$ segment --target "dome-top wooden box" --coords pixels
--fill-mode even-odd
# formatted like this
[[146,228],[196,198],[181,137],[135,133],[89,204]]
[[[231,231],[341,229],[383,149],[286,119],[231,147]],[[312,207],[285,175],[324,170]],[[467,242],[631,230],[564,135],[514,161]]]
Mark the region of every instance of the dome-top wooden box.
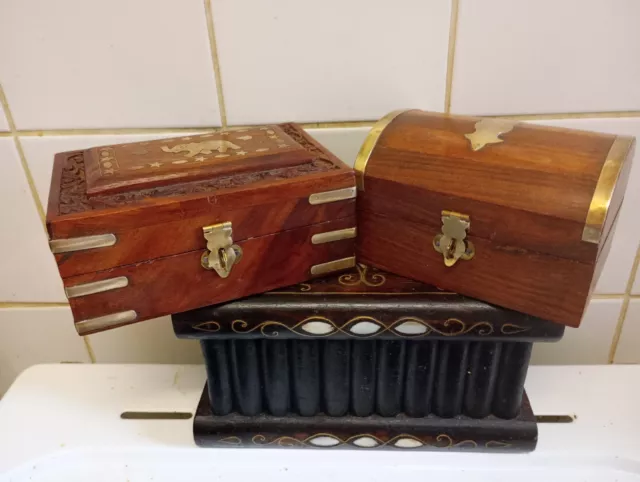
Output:
[[462,117],[411,110],[391,113],[376,124],[362,147],[355,164],[358,187],[358,238],[357,255],[360,262],[512,309],[571,326],[579,326],[588,299],[605,259],[613,225],[621,204],[629,172],[634,142],[633,138],[540,126],[503,119]]
[[304,281],[310,277],[354,266],[355,180],[353,172],[294,123],[225,131],[202,135],[102,147],[56,155],[46,220],[51,249],[55,255],[79,334],[87,334],[159,316],[231,300]]

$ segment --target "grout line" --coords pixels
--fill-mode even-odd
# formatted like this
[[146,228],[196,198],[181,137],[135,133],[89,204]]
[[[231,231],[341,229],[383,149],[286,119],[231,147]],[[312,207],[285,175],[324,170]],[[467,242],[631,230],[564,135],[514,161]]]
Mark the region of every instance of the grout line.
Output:
[[591,295],[590,299],[592,300],[597,299],[619,299],[624,297],[625,296],[624,292],[619,294],[595,294]]
[[0,87],[0,105],[2,105],[10,129],[10,133],[13,138],[14,142],[27,183],[38,214],[48,240],[48,235],[46,227],[46,218],[44,209],[35,185],[34,179],[29,167],[20,141],[12,114],[5,94],[1,84]]
[[62,307],[68,307],[70,304],[63,302],[0,302],[0,309],[9,308],[39,308]]
[[63,129],[41,130],[20,130],[16,131],[16,135],[23,137],[65,136],[82,135],[112,135],[135,134],[153,134],[158,133],[162,134],[175,132],[176,134],[193,133],[207,133],[220,130],[220,127],[169,127],[165,128],[114,128],[108,129],[104,128],[88,129]]
[[582,112],[529,114],[512,114],[490,115],[485,117],[498,117],[519,120],[545,120],[568,119],[601,118],[621,118],[640,117],[640,111],[602,111],[598,112]]
[[299,124],[305,129],[312,129],[335,128],[343,128],[366,127],[372,127],[378,120],[360,120],[358,121],[343,121],[323,122],[301,123]]
[[223,92],[221,73],[213,20],[213,14],[210,0],[203,0],[204,4],[207,27],[214,74],[222,127],[227,128],[227,120],[226,109]]
[[92,364],[96,364],[96,360],[95,353],[91,344],[88,336],[82,336],[83,339],[87,353],[90,359]]
[[450,27],[448,48],[446,77],[444,113],[450,113],[451,107],[451,101],[452,85],[454,69],[455,51],[456,47],[457,35],[459,0],[452,0],[451,7]]
[[[93,129],[62,129],[40,130],[15,130],[15,132],[0,132],[0,137],[30,137],[88,135],[111,135],[134,134],[153,134],[157,133],[164,134],[176,133],[178,135],[186,133],[207,133],[219,131],[221,127],[168,127],[164,128],[127,128]],[[627,118],[640,117],[640,111],[616,111],[610,112],[567,113],[557,114],[528,114],[493,116],[484,117],[500,117],[521,120],[552,120],[594,118]],[[298,123],[306,129],[371,127],[376,120],[357,120],[355,121],[341,121]],[[234,125],[227,128],[245,128],[256,127],[256,125]]]
[[639,243],[636,253],[629,278],[626,287],[625,294],[612,341],[610,348],[608,363],[613,364],[624,324],[630,301],[633,298],[637,298],[637,296],[631,295],[631,291],[635,282],[640,261],[640,245]]

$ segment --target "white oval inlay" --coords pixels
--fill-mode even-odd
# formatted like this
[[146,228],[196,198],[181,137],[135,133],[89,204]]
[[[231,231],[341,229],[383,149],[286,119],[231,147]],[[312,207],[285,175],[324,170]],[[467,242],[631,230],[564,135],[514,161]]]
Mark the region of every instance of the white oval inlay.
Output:
[[349,332],[359,335],[367,335],[372,334],[378,332],[381,328],[380,326],[372,322],[368,321],[363,321],[356,323],[349,328]]
[[324,435],[322,436],[316,436],[308,441],[313,445],[323,447],[330,447],[338,445],[341,443],[339,439],[331,436]]
[[333,332],[335,328],[329,323],[321,321],[310,321],[301,326],[301,329],[308,333],[316,335],[324,335]]
[[423,334],[427,332],[427,327],[420,323],[413,321],[408,321],[400,324],[393,329],[401,334],[408,335],[416,335]]
[[353,445],[364,448],[370,448],[375,447],[379,445],[379,442],[375,439],[371,437],[367,436],[362,436],[352,441]]
[[186,160],[176,160],[178,161],[173,161],[172,164],[183,164],[189,162]]
[[399,438],[394,444],[394,446],[401,448],[415,448],[420,447],[424,444],[418,440],[410,438]]

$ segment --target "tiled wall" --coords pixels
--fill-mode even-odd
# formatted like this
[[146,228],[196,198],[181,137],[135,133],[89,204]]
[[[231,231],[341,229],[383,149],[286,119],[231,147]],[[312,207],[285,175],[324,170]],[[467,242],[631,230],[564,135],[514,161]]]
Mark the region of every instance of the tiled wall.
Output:
[[[87,146],[196,132],[218,127],[293,120],[306,124],[312,134],[350,164],[372,121],[393,109],[411,107],[458,113],[517,116],[521,120],[640,136],[640,2],[633,0],[396,0],[392,2],[365,0],[109,0],[3,0],[0,12],[0,220],[0,395],[19,372],[31,364],[49,361],[100,362],[200,362],[197,344],[175,340],[165,318],[82,339],[75,334],[43,225],[53,153]],[[536,347],[535,363],[640,363],[640,351],[633,349],[640,341],[640,280],[635,281],[640,233],[637,210],[640,200],[640,158],[636,160],[611,254],[581,330],[568,330],[563,342]]]

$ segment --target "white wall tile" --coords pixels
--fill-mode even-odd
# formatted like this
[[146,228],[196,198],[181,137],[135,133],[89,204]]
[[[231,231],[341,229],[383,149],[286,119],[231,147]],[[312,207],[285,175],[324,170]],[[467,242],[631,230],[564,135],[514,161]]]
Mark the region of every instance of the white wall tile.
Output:
[[18,129],[104,128],[109,127],[155,127],[219,125],[220,120],[204,10],[202,0],[136,0],[85,1],[81,0],[36,1],[5,0],[0,18],[0,61],[3,85]]
[[149,320],[89,336],[89,340],[94,352],[97,363],[156,363],[179,364],[202,364],[203,360],[199,343],[195,340],[183,340],[175,337],[169,316]]
[[0,131],[4,132],[8,132],[10,130],[8,122],[2,106],[0,106]]
[[54,258],[49,249],[47,235],[40,219],[12,138],[0,138],[0,213],[2,224],[0,231],[0,260],[2,274],[0,278],[0,301],[19,302],[46,301],[47,302],[66,301]]
[[640,14],[640,2],[633,0],[519,0],[460,0],[452,95],[452,112],[482,114],[582,112],[640,110],[640,105],[640,30],[637,25]]
[[24,153],[35,183],[36,188],[46,211],[54,157],[56,153],[74,150],[78,150],[103,145],[142,141],[146,140],[185,136],[189,133],[177,133],[133,134],[123,135],[88,135],[52,136],[24,136],[20,138]]
[[330,128],[306,129],[307,132],[349,166],[353,167],[358,152],[366,137],[370,130],[370,127],[359,127],[355,128]]
[[614,359],[614,363],[640,363],[640,299],[631,299],[629,303],[626,315]]
[[411,107],[442,111],[444,100],[450,16],[450,0],[397,0],[393,2],[373,2],[369,0],[326,0],[319,2],[287,0],[211,0],[227,114],[230,124],[255,124],[277,121],[319,121],[376,119],[395,109]]
[[35,364],[62,362],[90,362],[83,340],[75,331],[69,307],[55,307],[53,308],[6,308],[0,309],[0,373],[0,397],[4,394],[15,378],[24,370]]
[[[640,148],[636,148],[627,188],[615,230],[610,251],[596,287],[596,294],[619,294],[624,293],[640,238],[640,224],[638,220],[638,206],[640,206]],[[548,120],[536,122],[538,124],[542,124],[622,135],[636,136],[640,141],[640,118],[598,118],[594,119],[580,119]]]
[[585,314],[580,328],[567,328],[563,337],[559,342],[551,343],[535,343],[531,363],[536,364],[608,364],[609,353],[622,304],[622,298],[618,299],[596,299],[592,300]]

